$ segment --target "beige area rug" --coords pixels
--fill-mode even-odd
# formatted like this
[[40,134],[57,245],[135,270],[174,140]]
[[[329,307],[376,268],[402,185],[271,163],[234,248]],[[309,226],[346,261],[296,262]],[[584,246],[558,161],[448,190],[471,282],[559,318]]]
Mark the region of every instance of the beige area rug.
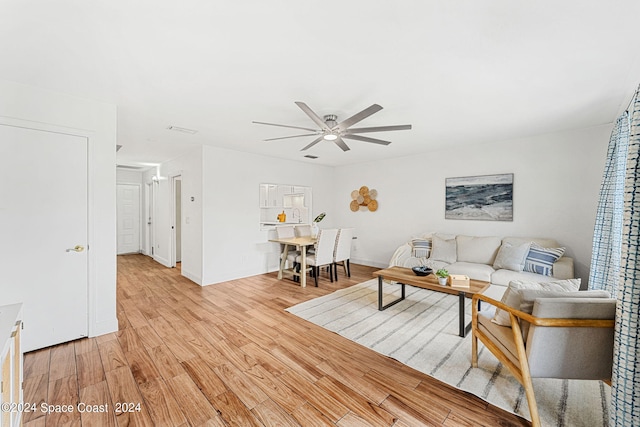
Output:
[[[479,343],[479,368],[471,368],[471,334],[464,338],[458,337],[458,298],[455,296],[407,286],[405,300],[383,311],[377,310],[377,278],[297,305],[286,309],[291,313],[380,353],[393,358],[417,370],[458,388],[469,392],[492,404],[530,420],[529,412],[524,390],[507,369],[500,364],[494,356]],[[608,410],[610,402],[610,387],[599,381],[589,381],[546,379],[534,379],[534,388],[542,423],[546,426],[588,427],[608,425]],[[385,285],[385,302],[395,299],[399,294],[400,286]],[[471,312],[469,299],[467,310],[469,322]]]

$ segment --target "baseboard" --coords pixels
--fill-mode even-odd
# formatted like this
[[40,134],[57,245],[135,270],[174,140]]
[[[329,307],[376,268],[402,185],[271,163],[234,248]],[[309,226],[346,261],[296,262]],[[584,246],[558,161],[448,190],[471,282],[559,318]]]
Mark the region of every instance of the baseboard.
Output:
[[197,284],[201,286],[202,286],[202,282],[201,278],[196,275],[184,270],[184,267],[181,272],[182,276],[183,276]]
[[359,259],[355,258],[351,258],[350,261],[351,264],[356,264],[374,267],[381,268],[386,268],[389,266],[388,263],[383,263],[375,261],[369,260]]
[[157,255],[154,255],[153,258],[155,261],[165,266],[166,267],[171,268],[171,266],[169,264],[169,260],[163,258]]
[[112,319],[107,321],[102,321],[93,323],[90,327],[89,336],[94,337],[118,331],[118,321],[116,316]]

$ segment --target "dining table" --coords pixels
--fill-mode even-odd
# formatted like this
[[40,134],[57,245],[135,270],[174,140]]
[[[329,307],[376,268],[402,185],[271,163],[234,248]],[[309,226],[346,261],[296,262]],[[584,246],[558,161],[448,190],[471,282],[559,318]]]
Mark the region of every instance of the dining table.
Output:
[[[317,242],[317,238],[310,236],[303,236],[301,237],[279,238],[269,239],[270,242],[278,243],[282,245],[282,249],[279,272],[277,277],[280,281],[283,277],[285,272],[290,273],[293,275],[300,275],[300,287],[306,287],[306,274],[307,270],[306,253],[308,247],[313,245]],[[287,259],[287,255],[290,247],[294,247],[301,253],[300,272],[296,272],[293,268],[289,269],[285,269]]]

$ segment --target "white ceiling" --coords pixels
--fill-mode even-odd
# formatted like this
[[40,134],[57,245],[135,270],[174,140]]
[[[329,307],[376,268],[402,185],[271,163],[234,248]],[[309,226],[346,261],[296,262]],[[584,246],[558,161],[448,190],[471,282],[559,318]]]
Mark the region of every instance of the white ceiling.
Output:
[[[203,144],[332,166],[414,154],[448,145],[490,142],[610,123],[625,108],[640,78],[639,0],[541,0],[526,2],[507,0],[421,0],[378,2],[360,0],[311,2],[298,0],[190,1],[146,0],[0,0],[0,78],[118,105],[118,164],[157,163],[177,156],[186,149]],[[304,101],[320,115],[332,113],[344,119],[376,102],[385,108],[357,125],[362,126],[413,124],[412,130],[367,135],[393,141],[388,147],[347,140],[352,150],[345,153],[328,140],[305,152],[298,151],[314,137],[263,142],[267,138],[305,133],[296,130],[251,124],[253,120],[307,127],[316,127],[293,101]],[[195,135],[180,134],[166,129],[171,125],[199,130]],[[318,160],[304,160],[303,154],[317,154]]]

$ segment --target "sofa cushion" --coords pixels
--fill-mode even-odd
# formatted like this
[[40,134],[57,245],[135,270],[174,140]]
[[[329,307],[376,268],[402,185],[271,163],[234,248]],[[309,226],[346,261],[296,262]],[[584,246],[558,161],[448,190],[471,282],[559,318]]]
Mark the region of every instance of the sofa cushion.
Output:
[[442,238],[438,235],[434,235],[432,238],[432,248],[431,252],[430,259],[434,261],[441,261],[445,262],[449,264],[456,262],[456,239],[446,239]]
[[483,281],[490,282],[492,274],[495,270],[489,265],[477,263],[461,262],[455,262],[447,267],[449,274],[463,274],[469,276],[470,279]]
[[[522,298],[522,291],[528,289],[567,292],[579,290],[581,279],[570,279],[551,282],[541,283],[521,281],[511,281],[508,288],[503,296],[501,302],[517,310],[521,310]],[[509,313],[499,309],[498,308],[492,322],[502,326],[511,326]]]
[[543,247],[557,247],[559,246],[557,241],[553,239],[546,238],[528,237],[505,237],[502,241],[503,243],[507,242],[516,245],[528,242],[533,242]]
[[[610,292],[603,290],[568,291],[558,291],[539,289],[522,289],[520,292],[521,303],[520,301],[520,311],[528,313],[533,313],[533,307],[534,303],[537,298],[610,298]],[[542,313],[542,317],[552,317],[563,318],[565,313]]]
[[473,263],[487,264],[492,265],[501,244],[501,239],[493,236],[481,237],[461,235],[456,236],[457,250],[457,261]]
[[525,262],[524,271],[550,276],[552,275],[553,264],[565,253],[565,247],[557,248],[549,248],[540,246],[534,242],[531,246]]
[[554,279],[548,276],[522,271],[523,272],[518,272],[511,270],[503,269],[494,271],[496,272],[492,274],[491,280],[492,284],[503,286],[508,286],[511,281],[516,280],[520,280],[532,282],[547,282]]

